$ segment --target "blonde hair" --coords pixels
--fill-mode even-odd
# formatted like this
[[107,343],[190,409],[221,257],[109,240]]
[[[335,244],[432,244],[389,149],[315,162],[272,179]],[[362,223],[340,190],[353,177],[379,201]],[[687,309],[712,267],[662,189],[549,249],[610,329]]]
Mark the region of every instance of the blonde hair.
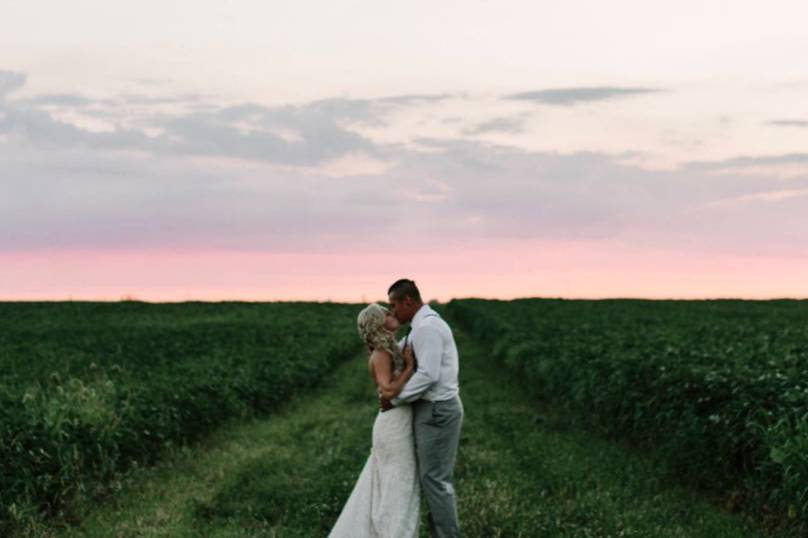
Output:
[[394,373],[398,373],[404,369],[404,364],[403,357],[395,340],[393,334],[384,327],[385,317],[389,310],[378,303],[371,303],[360,312],[357,318],[357,325],[359,336],[371,351],[377,349],[386,351],[392,356]]

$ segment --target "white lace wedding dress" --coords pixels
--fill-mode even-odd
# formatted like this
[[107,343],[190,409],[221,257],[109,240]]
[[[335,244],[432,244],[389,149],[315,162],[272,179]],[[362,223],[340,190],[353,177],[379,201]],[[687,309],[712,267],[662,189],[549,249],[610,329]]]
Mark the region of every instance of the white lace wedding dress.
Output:
[[377,414],[373,428],[371,453],[347,502],[328,538],[415,538],[418,534],[419,521],[420,493],[412,428],[412,409],[408,404]]

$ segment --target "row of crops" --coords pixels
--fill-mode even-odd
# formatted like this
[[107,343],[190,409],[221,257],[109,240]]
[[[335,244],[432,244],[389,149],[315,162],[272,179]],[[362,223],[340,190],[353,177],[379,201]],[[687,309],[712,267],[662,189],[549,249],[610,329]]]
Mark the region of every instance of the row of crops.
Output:
[[808,302],[792,301],[637,301],[633,300],[579,301],[530,299],[507,301],[453,300],[446,307],[453,319],[488,343],[495,358],[523,379],[525,389],[566,409],[570,415],[600,433],[654,448],[676,473],[696,485],[726,495],[729,504],[770,513],[768,520],[808,528]]
[[359,342],[352,328],[358,307],[326,303],[214,303],[150,304],[129,302],[121,303],[0,303],[0,536],[31,528],[44,517],[55,516],[70,520],[77,507],[106,494],[126,470],[155,461],[166,448],[198,439],[229,419],[268,411],[302,387],[313,383],[359,349]]

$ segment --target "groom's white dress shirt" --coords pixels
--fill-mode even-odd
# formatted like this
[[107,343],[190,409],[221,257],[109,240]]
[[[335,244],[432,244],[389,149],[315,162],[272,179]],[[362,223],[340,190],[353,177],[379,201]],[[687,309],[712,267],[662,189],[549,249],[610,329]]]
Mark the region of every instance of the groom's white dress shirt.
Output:
[[[419,399],[431,401],[442,401],[451,399],[459,393],[458,375],[459,369],[458,354],[452,332],[448,325],[430,306],[425,304],[416,313],[411,321],[411,331],[407,338],[412,345],[418,368],[398,395],[390,401],[394,406],[413,402]],[[404,340],[399,344],[403,345]]]

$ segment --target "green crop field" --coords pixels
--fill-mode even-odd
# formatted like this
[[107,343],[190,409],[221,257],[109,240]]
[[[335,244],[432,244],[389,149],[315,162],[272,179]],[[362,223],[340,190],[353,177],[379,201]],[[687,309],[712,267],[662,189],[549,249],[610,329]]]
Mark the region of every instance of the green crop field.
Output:
[[[165,537],[325,537],[339,513],[368,454],[376,400],[354,321],[361,306],[324,303],[209,303],[158,304],[124,303],[0,303],[0,535],[50,538]],[[808,302],[717,302],[513,300],[509,301],[456,300],[439,308],[454,328],[461,357],[460,383],[466,414],[457,467],[460,518],[466,537],[647,537],[728,538],[805,536],[808,488]]]
[[129,302],[117,304],[99,303],[0,303],[0,472],[3,481],[0,491],[0,536],[31,525],[43,516],[71,520],[74,507],[107,494],[120,474],[133,467],[151,463],[167,448],[203,437],[228,419],[267,411],[332,370],[335,365],[353,355],[360,345],[352,329],[358,306],[325,304],[190,303],[157,305]]
[[528,299],[509,301],[455,300],[448,305],[452,316],[481,339],[491,344],[495,358],[529,385],[535,396],[565,407],[582,423],[605,435],[632,440],[663,454],[675,473],[696,486],[725,494],[730,508],[741,503],[765,512],[778,512],[793,520],[808,522],[808,301],[577,301]]

